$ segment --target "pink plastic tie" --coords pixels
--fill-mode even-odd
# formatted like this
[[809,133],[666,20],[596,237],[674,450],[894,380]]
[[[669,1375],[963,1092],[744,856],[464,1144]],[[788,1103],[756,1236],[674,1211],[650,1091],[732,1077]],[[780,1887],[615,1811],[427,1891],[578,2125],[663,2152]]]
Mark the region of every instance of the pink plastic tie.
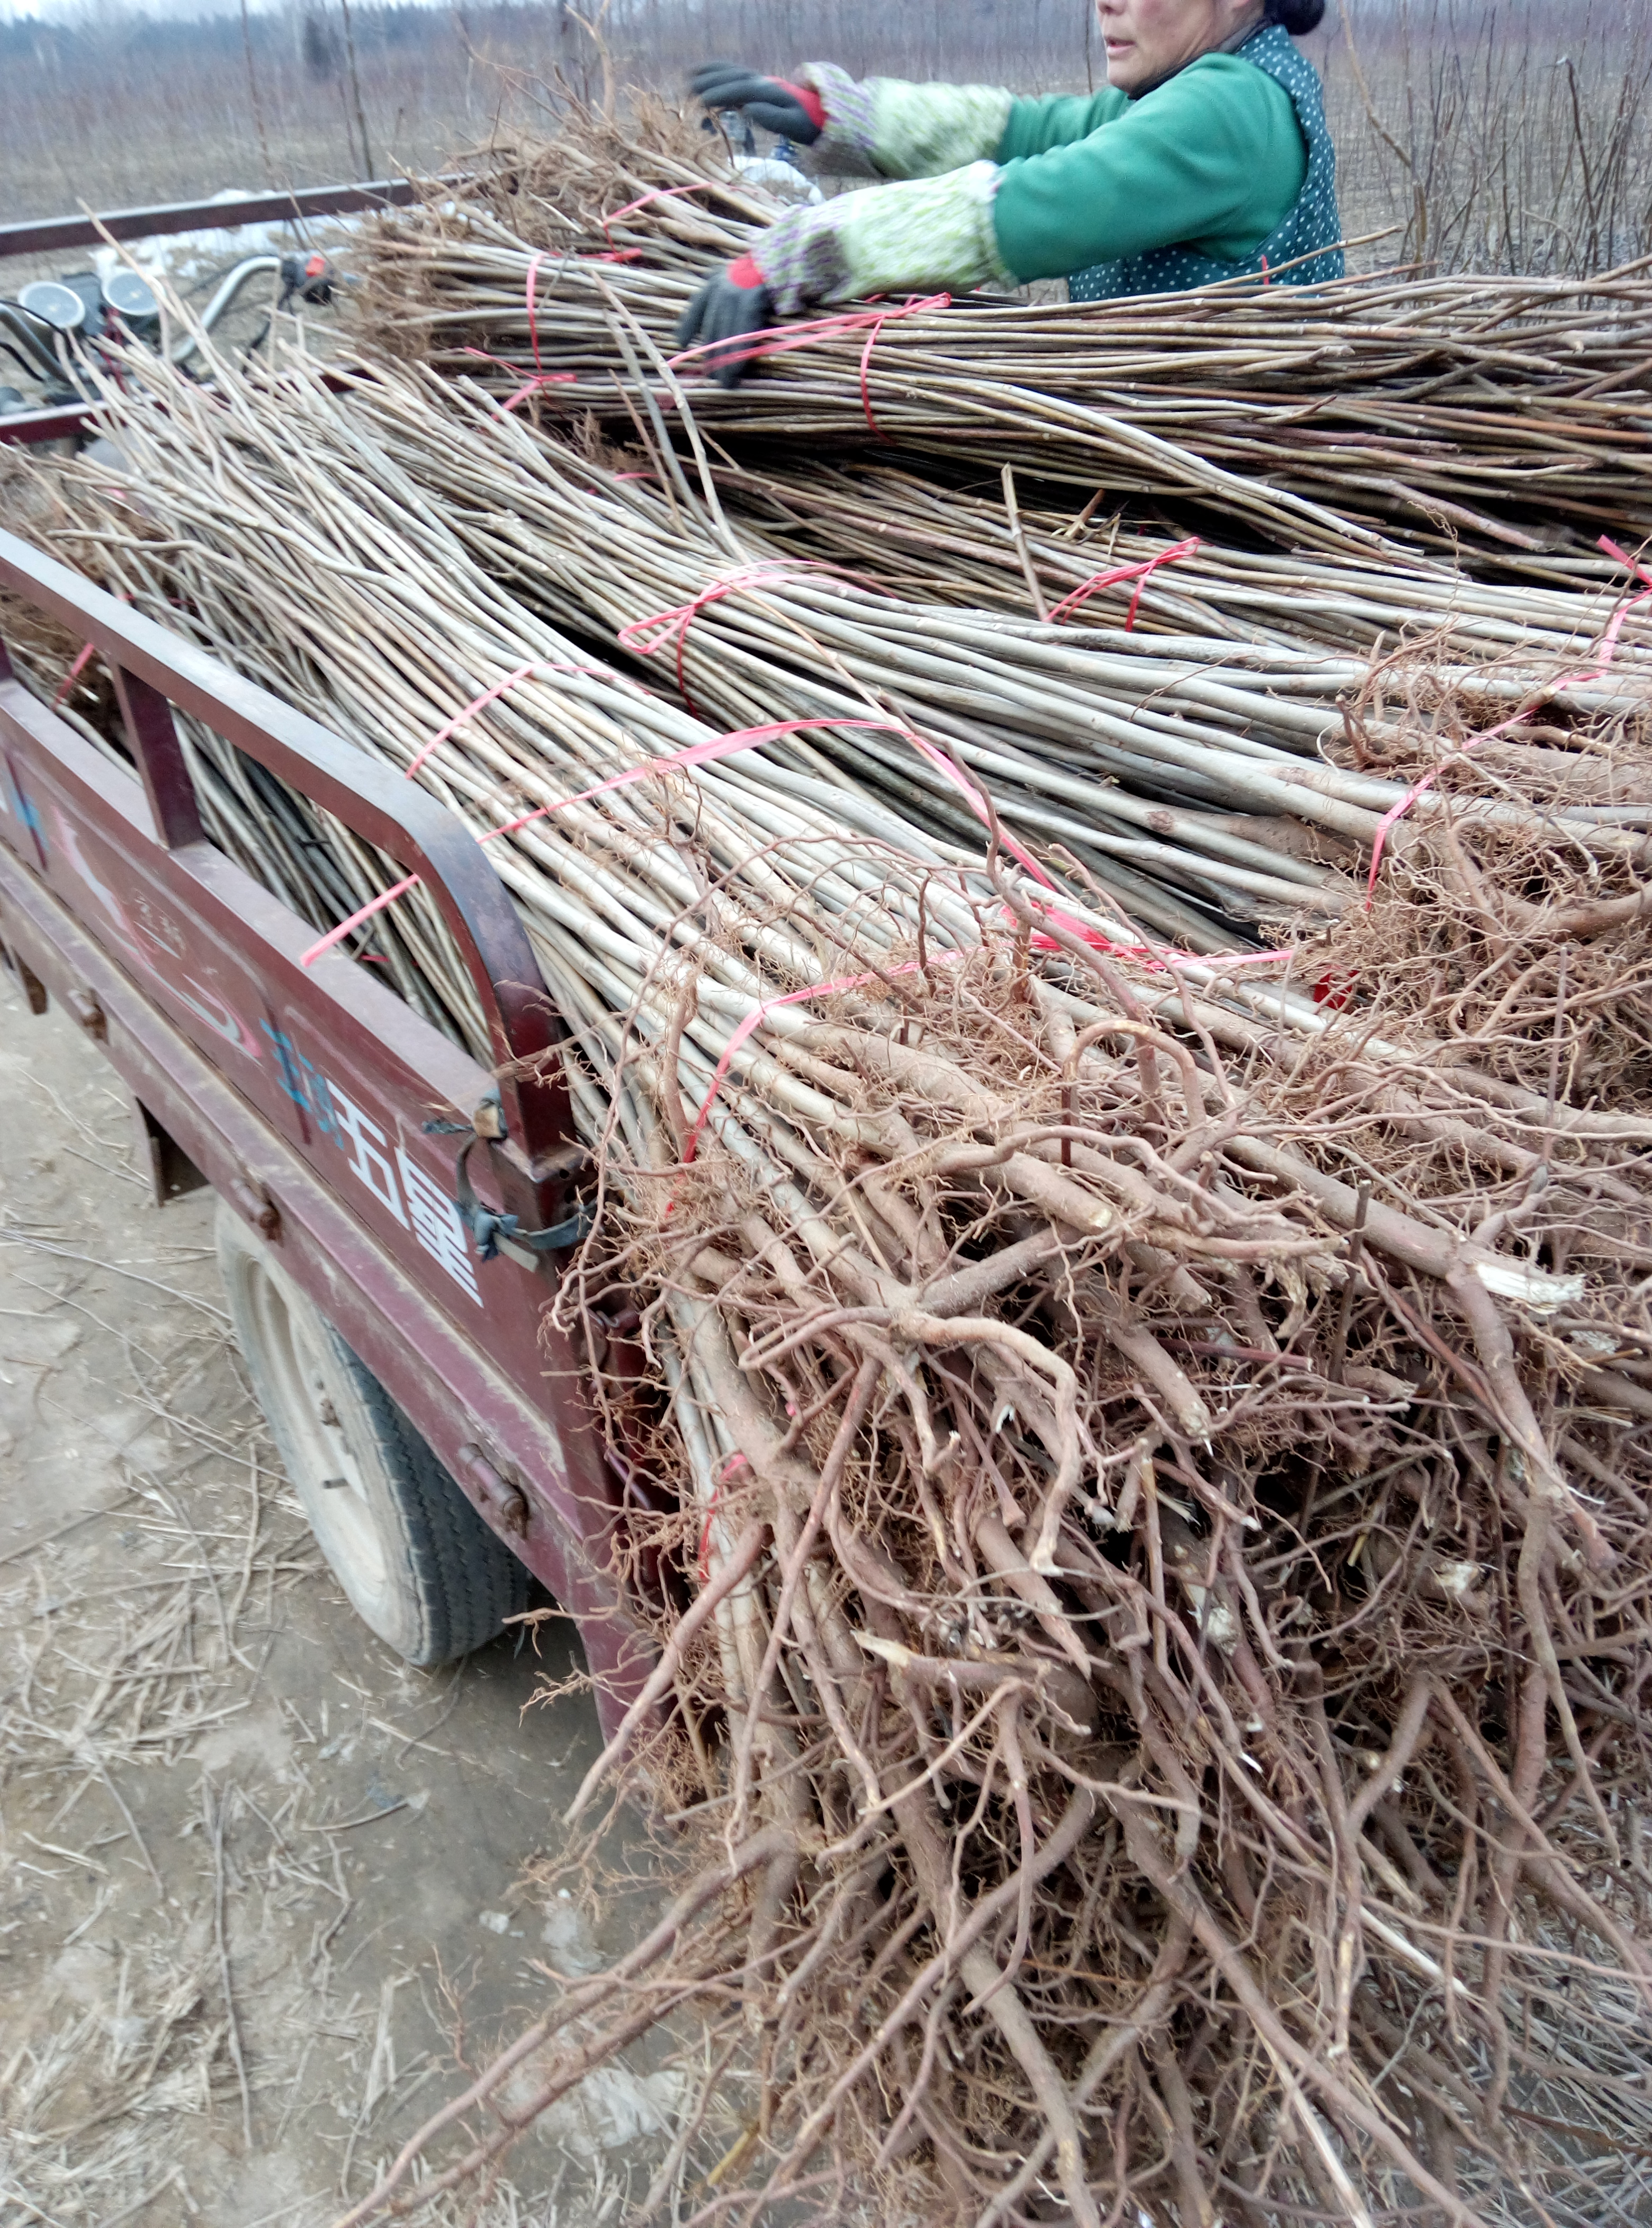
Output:
[[[610,225],[659,200],[676,197],[701,190],[714,190],[709,182],[695,182],[670,189],[653,189],[601,219],[602,227],[612,250],[613,245]],[[615,251],[629,258],[640,254],[642,250]]]
[[[691,1127],[682,1156],[684,1167],[694,1162],[701,1136],[736,1053],[769,1015],[778,1008],[812,999],[840,995],[876,982],[888,982],[919,971],[919,962],[913,960],[880,973],[871,971],[837,978],[765,1000],[738,1024],[714,1070],[712,1081]],[[928,965],[956,964],[966,955],[956,951],[932,955]]]
[[669,368],[693,362],[709,351],[716,351],[718,366],[781,355],[842,336],[872,329],[874,340],[882,326],[924,311],[944,310],[951,305],[951,296],[945,292],[912,299],[893,310],[879,308],[843,313],[764,329],[746,336],[746,345],[736,349],[727,341],[699,343],[672,356],[667,362]]
[[[577,383],[578,375],[568,370],[549,373],[537,373],[524,381],[509,398],[497,406],[503,414],[512,412],[528,396],[541,387]],[[462,351],[464,355],[496,366],[515,375],[521,374],[522,366],[479,349],[470,347]]]
[[[990,832],[994,824],[994,814],[989,809],[982,792],[962,773],[947,755],[907,727],[900,730],[930,765],[944,776],[964,797],[977,818]],[[997,831],[999,842],[1040,884],[1053,893],[1055,886],[1039,862],[1000,822]]]
[[535,810],[483,834],[477,841],[488,842],[570,805],[591,801],[606,793],[668,771],[695,766],[740,753],[761,742],[802,731],[825,729],[873,728],[906,733],[902,724],[895,720],[872,719],[846,720],[820,716],[772,722],[715,737],[682,751],[633,766],[586,791]]
[[540,673],[562,673],[583,675],[616,682],[624,678],[606,668],[536,660],[521,666],[500,682],[475,697],[420,749],[404,771],[406,778],[414,778],[433,752],[477,714],[498,699],[525,679]]
[[299,964],[306,969],[326,952],[379,912],[418,886],[421,878],[415,872],[370,900],[327,933],[301,955]]
[[[877,983],[887,983],[920,971],[916,960],[887,970],[842,976],[763,1001],[737,1025],[714,1072],[711,1084],[695,1115],[682,1155],[683,1166],[693,1164],[702,1132],[738,1051],[775,1009],[815,999],[830,997]],[[1202,956],[1181,954],[1165,956],[1150,944],[1119,943],[1035,899],[1030,900],[1053,924],[1080,938],[1087,945],[1117,956],[1138,959],[1151,968],[1165,969],[1175,960]],[[1283,950],[1250,954],[1213,955],[1226,964],[1281,964],[1293,955]],[[957,964],[969,954],[951,951],[932,956],[926,966]],[[1034,948],[1052,951],[1062,949],[1055,938],[1034,933]]]
[[[538,251],[531,257],[525,281],[525,297],[528,326],[535,375],[520,387],[500,407],[506,413],[513,412],[524,399],[541,387],[553,385],[577,383],[577,375],[570,372],[544,373],[540,349],[536,315],[536,286],[538,272],[544,257]],[[489,357],[488,362],[503,362],[502,359]],[[482,355],[482,351],[469,349],[466,353]],[[506,365],[514,371],[517,367]]]
[[54,698],[54,707],[61,705],[73,690],[76,682],[94,654],[96,647],[94,643],[88,641],[79,652],[67,671]]
[[714,1475],[714,1490],[708,1504],[697,1554],[697,1565],[701,1585],[708,1580],[708,1556],[713,1527],[725,1486],[739,1476],[741,1470],[750,1467],[748,1458],[737,1450],[723,1460]]
[[617,639],[621,646],[645,657],[663,647],[675,628],[676,638],[675,669],[677,687],[691,711],[696,711],[686,684],[684,661],[688,629],[699,613],[732,593],[784,578],[792,572],[821,568],[815,560],[782,565],[759,565],[712,581],[687,603],[629,623],[618,631]]
[[[1029,896],[1028,903],[1053,925],[1091,948],[1117,957],[1135,959],[1150,970],[1172,971],[1180,964],[1218,965],[1227,967],[1283,964],[1295,956],[1287,947],[1246,952],[1194,953],[1178,951],[1171,946],[1145,943],[1123,943],[1057,909],[1036,896]],[[1030,940],[1034,950],[1053,952],[1062,948],[1058,939],[1034,932]]]
[[[482,843],[514,832],[536,820],[642,780],[737,754],[761,742],[804,730],[874,728],[907,733],[901,723],[888,720],[842,720],[816,716],[769,723],[715,737],[683,751],[631,767],[583,792],[533,810],[482,834],[476,839]],[[300,956],[300,964],[307,967],[368,920],[418,885],[421,878],[415,873],[361,906]]]
[[1189,537],[1141,563],[1117,567],[1092,576],[1066,597],[1050,614],[1050,624],[1058,624],[1098,592],[1130,579],[1137,582],[1126,615],[1125,631],[1133,631],[1141,594],[1148,579],[1157,568],[1190,556],[1201,546],[1198,537]]
[[522,665],[504,679],[477,696],[422,746],[405,770],[405,778],[415,778],[432,755],[475,714],[502,696],[535,670],[535,663]]
[[889,439],[878,425],[872,409],[869,394],[869,370],[874,347],[888,317],[881,314],[870,326],[861,354],[859,370],[860,394],[864,415],[869,429],[877,439],[887,443]]

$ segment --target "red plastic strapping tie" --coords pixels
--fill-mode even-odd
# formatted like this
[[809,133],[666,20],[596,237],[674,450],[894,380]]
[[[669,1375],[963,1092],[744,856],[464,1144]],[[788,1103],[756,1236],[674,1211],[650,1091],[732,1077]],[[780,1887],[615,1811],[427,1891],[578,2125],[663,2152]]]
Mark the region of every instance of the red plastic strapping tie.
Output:
[[89,640],[83,646],[68,669],[53,700],[54,707],[61,704],[72,691],[77,681],[95,652],[96,644]]
[[602,227],[611,248],[613,245],[610,227],[611,223],[636,212],[660,199],[676,197],[699,190],[714,190],[709,182],[695,182],[689,184],[663,189],[653,189],[601,219]]
[[577,375],[570,372],[559,372],[547,375],[538,375],[523,384],[500,406],[502,413],[507,413],[513,411],[530,394],[541,388],[554,385],[577,383]]
[[855,333],[929,311],[944,310],[951,305],[951,293],[913,298],[896,308],[852,311],[764,329],[746,336],[746,345],[735,349],[728,341],[703,343],[681,351],[667,361],[671,370],[714,351],[719,367],[781,355],[847,334]]
[[[1249,952],[1188,953],[1167,945],[1140,943],[1122,943],[1061,912],[1030,893],[1028,902],[1053,925],[1093,949],[1117,957],[1134,959],[1152,970],[1174,972],[1178,964],[1220,964],[1225,967],[1282,964],[1295,956],[1289,949],[1282,948]],[[1031,938],[1033,949],[1055,953],[1063,948],[1057,938],[1034,933]]]
[[707,1508],[707,1513],[699,1543],[696,1559],[698,1574],[702,1586],[708,1582],[708,1554],[713,1525],[721,1495],[721,1486],[715,1486]]
[[[958,791],[983,826],[992,830],[995,815],[989,809],[981,791],[964,775],[947,755],[909,727],[900,730],[925,759]],[[999,821],[997,829],[998,841],[1036,881],[1053,893],[1056,887],[1037,861]]]
[[662,647],[674,626],[676,630],[675,671],[677,687],[690,711],[698,714],[685,682],[684,661],[688,628],[700,612],[733,592],[784,577],[792,571],[819,568],[816,560],[800,560],[795,564],[756,566],[712,581],[687,603],[625,624],[616,637],[621,646],[645,657]]
[[750,1469],[749,1459],[738,1450],[725,1458],[714,1475],[714,1489],[707,1508],[707,1513],[700,1540],[696,1559],[701,1584],[706,1585],[708,1576],[708,1561],[713,1524],[722,1497],[723,1488],[744,1469]]
[[[687,768],[740,753],[759,743],[797,732],[823,728],[872,728],[908,733],[898,720],[873,719],[844,720],[817,716],[770,723],[720,735],[682,751],[631,767],[583,792],[536,808],[478,836],[478,842],[487,842],[572,805],[591,801],[612,791],[681,768]],[[300,956],[300,964],[308,966],[359,926],[419,883],[416,873],[368,901]]]
[[536,660],[518,668],[506,677],[474,698],[421,748],[404,771],[409,779],[418,774],[435,750],[472,717],[528,677],[542,673],[568,673],[617,681],[624,679],[607,668]]
[[818,729],[872,728],[906,733],[900,722],[891,720],[868,719],[847,720],[819,716],[772,722],[719,736],[682,751],[633,766],[586,791],[535,810],[483,834],[477,841],[488,842],[570,805],[590,801],[615,790],[675,770],[692,767],[737,754],[761,742],[797,732]]
[[433,752],[470,719],[536,670],[534,663],[518,668],[504,679],[476,697],[423,746],[404,771],[407,778],[416,777]]
[[[547,374],[538,373],[529,377],[503,402],[498,406],[502,413],[512,411],[528,396],[541,387],[561,384],[577,383],[578,374],[562,371]],[[462,353],[494,365],[514,375],[520,373],[522,366],[474,347],[467,347]]]
[[[682,1156],[683,1166],[693,1164],[702,1133],[737,1052],[774,1010],[791,1005],[906,976],[920,970],[916,959],[881,972],[871,971],[836,978],[761,1002],[737,1025],[714,1072],[712,1081],[693,1121]],[[1034,897],[1029,901],[1047,919],[1093,948],[1117,957],[1134,958],[1157,970],[1170,969],[1177,959],[1219,960],[1227,965],[1278,964],[1293,956],[1284,949],[1244,954],[1193,955],[1172,953],[1169,948],[1140,944],[1122,944]],[[932,956],[927,965],[957,964],[967,954],[952,951]],[[1034,948],[1056,953],[1063,948],[1055,938],[1034,933],[1031,940]]]
[[1098,573],[1084,582],[1060,602],[1050,614],[1050,623],[1057,624],[1101,590],[1132,579],[1138,582],[1127,611],[1125,631],[1133,631],[1141,594],[1148,579],[1158,568],[1191,556],[1201,544],[1195,535],[1169,547],[1148,560]]
[[[1638,594],[1628,598],[1617,607],[1603,634],[1598,664],[1588,670],[1562,675],[1543,693],[1546,698],[1573,686],[1585,685],[1605,677],[1612,663],[1623,625],[1633,611],[1652,601],[1652,573],[1639,560],[1630,556],[1609,536],[1598,538],[1597,547],[1649,586]],[[1373,837],[1372,859],[1367,879],[1367,910],[1370,906],[1389,832],[1445,771],[1448,759],[1425,774],[1382,817]],[[1538,707],[1534,703],[1464,744],[1456,756],[1465,756],[1530,720]]]
[[[833,979],[762,1002],[738,1024],[714,1072],[712,1081],[692,1124],[682,1156],[683,1166],[693,1164],[702,1131],[738,1050],[774,1010],[808,1000],[840,995],[876,982],[887,982],[919,972],[919,963],[915,960],[880,973],[869,971]],[[931,957],[929,965],[956,964],[965,955],[957,952],[945,952]]]
[[419,885],[420,878],[415,872],[370,900],[301,954],[299,964],[306,968],[374,916]]
[[874,415],[869,397],[868,375],[873,350],[887,317],[880,314],[870,327],[861,354],[859,372],[860,392],[863,412],[869,429],[878,439],[887,442],[888,437],[883,433]]

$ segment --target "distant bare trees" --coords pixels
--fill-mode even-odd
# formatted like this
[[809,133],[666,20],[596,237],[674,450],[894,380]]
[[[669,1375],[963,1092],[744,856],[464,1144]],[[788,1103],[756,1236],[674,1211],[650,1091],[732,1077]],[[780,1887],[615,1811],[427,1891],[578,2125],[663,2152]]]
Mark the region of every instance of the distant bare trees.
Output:
[[1602,7],[1597,0],[1508,0],[1508,5],[1464,6],[1460,0],[1401,0],[1376,8],[1343,3],[1343,25],[1324,55],[1344,181],[1344,215],[1399,227],[1382,249],[1386,259],[1432,259],[1449,268],[1532,272],[1603,270],[1652,253],[1652,12],[1642,7]]
[[[178,22],[101,15],[94,22],[0,24],[0,78],[10,97],[0,145],[0,204],[16,214],[187,196],[251,181],[311,183],[390,167],[432,167],[503,125],[548,131],[560,93],[602,82],[579,0],[466,0],[462,9],[290,0],[273,10]],[[1353,0],[1341,25],[1333,13],[1309,48],[1324,72],[1342,170],[1344,219],[1350,234],[1382,231],[1363,260],[1437,259],[1449,268],[1598,270],[1652,251],[1652,10],[1590,0]],[[720,54],[778,69],[822,57],[858,72],[1004,81],[1025,91],[1083,89],[1098,68],[1088,0],[611,0],[602,24],[618,81],[675,89],[695,62]]]

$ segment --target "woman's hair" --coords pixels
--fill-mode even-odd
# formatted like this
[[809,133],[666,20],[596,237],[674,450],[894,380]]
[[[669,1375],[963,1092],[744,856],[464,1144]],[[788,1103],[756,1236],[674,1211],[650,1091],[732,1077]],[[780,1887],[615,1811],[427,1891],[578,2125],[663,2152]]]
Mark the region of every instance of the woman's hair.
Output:
[[1324,15],[1324,0],[1266,0],[1265,15],[1267,22],[1279,25],[1293,36],[1302,37],[1317,28]]

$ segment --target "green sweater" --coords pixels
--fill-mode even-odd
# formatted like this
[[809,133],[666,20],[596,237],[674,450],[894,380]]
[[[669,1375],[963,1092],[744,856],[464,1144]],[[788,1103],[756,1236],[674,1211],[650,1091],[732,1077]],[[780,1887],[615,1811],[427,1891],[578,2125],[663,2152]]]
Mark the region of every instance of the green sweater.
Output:
[[1308,157],[1290,96],[1277,80],[1233,54],[1208,54],[1137,101],[1109,86],[1092,95],[1015,100],[992,158],[1002,170],[993,206],[994,227],[1002,263],[1021,280],[1062,277],[1085,266],[1178,242],[1225,260],[1243,260],[1280,224],[1303,189]]
[[813,153],[819,168],[890,182],[791,211],[757,240],[752,253],[781,315],[810,304],[936,285],[956,291],[985,283],[1059,278],[1174,244],[1220,260],[1242,262],[1258,249],[1298,202],[1308,170],[1308,153],[1290,93],[1272,75],[1237,55],[1211,53],[1137,100],[1111,87],[1092,95],[1022,100],[1000,87],[854,80],[834,65],[810,64],[798,75],[821,95],[828,125]]

